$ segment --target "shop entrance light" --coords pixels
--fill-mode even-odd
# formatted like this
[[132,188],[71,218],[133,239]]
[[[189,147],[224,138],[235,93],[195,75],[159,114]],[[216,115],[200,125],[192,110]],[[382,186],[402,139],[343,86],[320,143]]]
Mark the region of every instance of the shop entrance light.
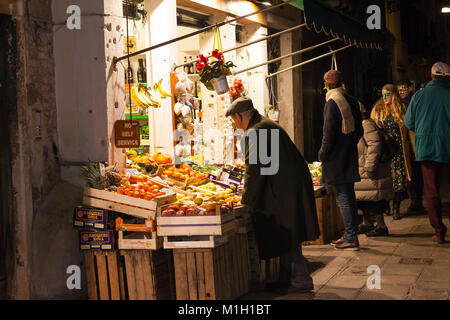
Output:
[[450,13],[450,1],[444,1],[442,6],[441,13]]

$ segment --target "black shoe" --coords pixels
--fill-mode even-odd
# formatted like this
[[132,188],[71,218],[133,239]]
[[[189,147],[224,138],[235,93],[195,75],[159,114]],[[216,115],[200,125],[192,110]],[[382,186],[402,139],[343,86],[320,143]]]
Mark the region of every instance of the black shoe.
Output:
[[400,220],[402,218],[400,214],[400,207],[399,205],[397,206],[394,205],[393,212],[393,220]]
[[388,228],[386,227],[378,227],[374,229],[367,233],[366,234],[367,237],[387,236],[389,235]]
[[376,226],[362,223],[358,226],[358,230],[357,233],[360,234],[364,234],[368,232],[369,232],[375,228],[375,227]]
[[390,202],[388,200],[387,202],[387,209],[385,213],[386,216],[390,216],[392,215]]

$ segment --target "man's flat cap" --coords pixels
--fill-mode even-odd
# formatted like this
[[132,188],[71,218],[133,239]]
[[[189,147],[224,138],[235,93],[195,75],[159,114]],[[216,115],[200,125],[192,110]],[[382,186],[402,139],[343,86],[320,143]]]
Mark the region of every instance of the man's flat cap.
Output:
[[228,117],[236,113],[240,113],[254,109],[252,101],[249,97],[243,96],[244,97],[239,97],[239,98],[232,102],[226,113],[226,117]]

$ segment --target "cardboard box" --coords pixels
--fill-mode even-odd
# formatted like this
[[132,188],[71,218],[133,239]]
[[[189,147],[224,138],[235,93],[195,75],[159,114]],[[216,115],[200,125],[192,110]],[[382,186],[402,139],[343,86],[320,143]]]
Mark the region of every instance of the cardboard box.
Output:
[[81,206],[74,207],[74,227],[91,229],[92,230],[97,230],[101,231],[106,230],[109,228],[110,221],[109,217],[111,212],[108,210],[98,208]]
[[114,235],[113,230],[98,231],[94,230],[81,230],[79,233],[79,241],[81,250],[90,250],[94,249],[107,250],[111,250],[115,249]]

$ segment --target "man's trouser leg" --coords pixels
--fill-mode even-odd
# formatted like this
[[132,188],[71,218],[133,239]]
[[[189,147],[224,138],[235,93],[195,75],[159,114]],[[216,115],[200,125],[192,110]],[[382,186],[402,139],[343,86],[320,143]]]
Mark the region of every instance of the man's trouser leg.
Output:
[[290,281],[290,285],[294,287],[303,288],[313,288],[313,280],[310,275],[307,267],[306,260],[302,253],[301,246],[298,248],[293,250],[285,256],[280,257],[280,263],[291,267]]
[[259,250],[256,238],[256,235],[254,231],[250,231],[248,234],[248,244],[250,263],[250,286],[257,287],[257,286],[260,282],[260,267]]
[[412,161],[411,165],[412,169],[411,180],[408,185],[407,191],[409,196],[411,200],[421,200],[423,195],[423,178],[421,166],[420,162],[414,161]]
[[356,198],[354,190],[354,183],[343,184],[333,185],[336,196],[336,200],[340,209],[344,224],[345,228],[345,232],[344,239],[350,242],[355,242],[357,239],[357,209]]
[[435,233],[437,237],[444,237],[446,232],[446,228],[442,221],[442,207],[440,195],[440,180],[442,173],[444,164],[432,161],[424,161],[421,163],[422,167],[423,178],[425,189],[425,196],[427,204],[427,209],[431,226],[435,229]]

